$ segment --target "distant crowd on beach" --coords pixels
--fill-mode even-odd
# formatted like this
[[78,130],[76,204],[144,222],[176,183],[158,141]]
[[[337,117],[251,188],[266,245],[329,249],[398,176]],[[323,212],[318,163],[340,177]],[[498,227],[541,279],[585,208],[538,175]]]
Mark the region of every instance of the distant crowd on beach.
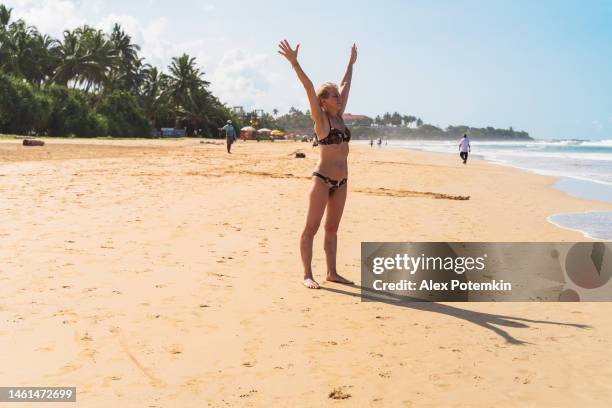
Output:
[[[376,142],[378,147],[381,147],[383,142],[382,138],[379,137]],[[374,139],[371,138],[370,141],[370,147],[373,147],[374,143]],[[385,146],[389,145],[388,144],[388,139],[385,139]]]
[[[224,132],[226,136],[226,145],[228,154],[231,154],[231,146],[239,140],[238,134],[231,120],[228,120],[224,126],[217,129],[221,132]],[[459,151],[460,157],[464,165],[467,164],[468,156],[471,151],[470,141],[466,133],[459,142]],[[299,140],[303,142],[313,142],[313,146],[317,146],[318,144],[316,137],[307,135],[292,135],[287,135],[286,139],[297,141]],[[380,148],[383,144],[383,140],[380,136],[376,141],[377,146]],[[370,138],[369,145],[373,147],[376,139]],[[385,138],[384,145],[388,146],[388,139]],[[259,142],[260,138],[256,136],[256,140]]]

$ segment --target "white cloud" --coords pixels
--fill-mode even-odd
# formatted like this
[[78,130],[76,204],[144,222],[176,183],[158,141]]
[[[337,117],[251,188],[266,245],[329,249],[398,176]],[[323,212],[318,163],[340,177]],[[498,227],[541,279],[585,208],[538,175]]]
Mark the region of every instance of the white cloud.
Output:
[[173,40],[171,26],[165,16],[145,23],[140,22],[137,18],[129,15],[119,15],[111,14],[103,18],[96,26],[106,32],[110,32],[115,23],[119,23],[124,31],[132,37],[132,42],[139,45],[141,49],[140,55],[145,58],[145,62],[166,70],[173,57],[178,57],[185,53],[195,58],[198,65],[202,71],[206,72],[206,79],[210,79],[208,74],[212,71],[210,65],[213,60],[211,45],[225,39],[220,37],[208,38],[179,42]]
[[126,31],[131,36],[133,41],[140,44],[143,38],[142,34],[144,30],[139,21],[135,17],[127,15],[123,15],[109,14],[97,23],[96,23],[95,27],[108,33],[112,30],[113,26],[117,23],[121,25],[124,31]]
[[7,6],[13,8],[12,17],[13,20],[22,19],[29,25],[37,27],[40,32],[55,37],[60,38],[62,33],[65,29],[70,29],[85,24],[85,19],[81,10],[74,1],[66,0],[14,0],[7,2]]
[[202,71],[206,73],[205,79],[210,81],[210,74],[212,61],[214,60],[210,50],[210,44],[216,40],[210,39],[201,39],[174,44],[171,49],[171,53],[166,60],[165,64],[168,65],[170,62],[172,57],[177,57],[185,53],[196,59],[196,62]]
[[302,86],[292,70],[288,68],[283,61],[267,54],[256,54],[240,49],[232,49],[225,52],[214,72],[209,78],[212,92],[223,102],[231,106],[243,106],[247,111],[256,108],[268,111],[279,109],[281,114],[286,113],[291,105],[303,111],[309,108],[309,103]]
[[163,17],[150,21],[145,24],[141,23],[137,18],[129,15],[123,15],[109,14],[94,26],[106,32],[110,33],[115,23],[120,24],[123,30],[132,37],[132,42],[140,46],[141,50],[140,55],[144,57],[146,62],[156,66],[165,68],[168,64],[173,50],[177,45],[171,41],[169,34],[170,32],[167,19]]
[[269,63],[269,56],[264,54],[251,54],[246,51],[238,49],[233,49],[225,52],[211,78],[213,92],[223,101],[232,104],[241,105],[248,109],[255,107],[260,107],[268,101],[271,85],[274,79],[274,75],[266,68]]

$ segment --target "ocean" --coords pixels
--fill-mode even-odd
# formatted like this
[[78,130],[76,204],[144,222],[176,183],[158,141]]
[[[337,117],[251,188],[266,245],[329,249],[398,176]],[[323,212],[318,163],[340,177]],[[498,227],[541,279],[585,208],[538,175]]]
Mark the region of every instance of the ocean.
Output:
[[[555,188],[579,198],[612,202],[612,140],[538,140],[505,142],[471,141],[472,151],[471,158],[480,158],[492,162],[519,168],[536,173],[558,177]],[[612,240],[612,212],[595,212],[591,213],[557,214],[550,217],[548,221],[565,228],[581,231],[585,236],[602,240]],[[458,147],[459,141],[389,140],[387,147],[412,149],[454,154],[458,155]]]

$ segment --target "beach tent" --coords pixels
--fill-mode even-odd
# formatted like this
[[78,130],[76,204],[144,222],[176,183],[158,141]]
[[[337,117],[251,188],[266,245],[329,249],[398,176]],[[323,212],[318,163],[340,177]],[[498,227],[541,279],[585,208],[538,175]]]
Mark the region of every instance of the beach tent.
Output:
[[270,132],[270,136],[274,139],[281,140],[285,139],[285,134],[283,131],[277,130],[273,130]]
[[250,126],[246,126],[240,129],[240,138],[244,140],[249,139],[253,139],[253,135],[255,134],[256,130],[254,127]]

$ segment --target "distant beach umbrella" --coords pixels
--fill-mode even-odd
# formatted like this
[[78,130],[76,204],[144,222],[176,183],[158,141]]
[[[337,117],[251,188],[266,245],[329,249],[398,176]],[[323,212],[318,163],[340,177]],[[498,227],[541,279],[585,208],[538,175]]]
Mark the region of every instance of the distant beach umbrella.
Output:
[[271,131],[270,129],[266,128],[262,128],[256,131],[259,133],[270,133]]
[[250,126],[246,126],[241,129],[241,131],[248,132],[253,132],[257,130],[254,127]]

